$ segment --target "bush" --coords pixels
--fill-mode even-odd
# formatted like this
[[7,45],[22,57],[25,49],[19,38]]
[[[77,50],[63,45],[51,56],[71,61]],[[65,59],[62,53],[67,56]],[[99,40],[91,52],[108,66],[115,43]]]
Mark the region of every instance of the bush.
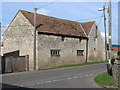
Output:
[[112,57],[111,60],[111,64],[114,64],[115,58],[116,57]]
[[115,59],[117,60],[120,60],[120,52],[119,50],[117,54],[119,56]]
[[116,60],[120,60],[120,57],[117,57]]
[[118,57],[120,57],[120,51],[118,51],[117,55],[118,53]]

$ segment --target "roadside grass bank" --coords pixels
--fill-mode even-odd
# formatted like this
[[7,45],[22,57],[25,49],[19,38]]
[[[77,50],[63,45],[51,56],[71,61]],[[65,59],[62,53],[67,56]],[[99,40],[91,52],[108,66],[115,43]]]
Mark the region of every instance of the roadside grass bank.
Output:
[[104,88],[115,88],[115,90],[120,90],[120,88],[117,88],[116,86],[116,82],[112,76],[109,76],[107,72],[103,72],[105,73],[102,73],[98,75],[94,78],[94,81],[99,85]]
[[95,62],[89,62],[78,64],[65,65],[52,67],[50,68],[38,69],[41,70],[49,70],[62,68],[73,67],[80,66],[93,64],[106,63],[108,61],[97,61]]

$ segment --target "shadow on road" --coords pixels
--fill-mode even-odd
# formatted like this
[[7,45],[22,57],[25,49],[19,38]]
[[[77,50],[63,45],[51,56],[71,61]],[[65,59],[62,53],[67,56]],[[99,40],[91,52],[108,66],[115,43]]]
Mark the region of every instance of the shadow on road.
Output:
[[22,87],[11,85],[6,84],[2,83],[2,90],[62,90],[60,89],[67,90],[84,90],[82,89],[89,90],[97,90],[95,89],[102,90],[115,90],[113,89],[98,88],[35,88],[37,89],[33,88],[28,88]]
[[10,90],[8,89],[13,90],[19,90],[17,89],[22,90],[37,90],[35,89],[34,89],[22,87],[11,85],[6,84],[2,83],[2,90]]

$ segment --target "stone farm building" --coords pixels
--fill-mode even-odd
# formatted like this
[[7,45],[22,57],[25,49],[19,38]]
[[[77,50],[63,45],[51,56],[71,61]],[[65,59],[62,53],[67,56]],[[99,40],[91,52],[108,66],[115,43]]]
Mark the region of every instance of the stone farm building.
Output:
[[112,58],[117,58],[118,56],[118,51],[120,51],[120,45],[112,45]]
[[[37,14],[37,25],[36,30],[37,28],[36,37],[36,68],[39,69],[46,68],[63,65],[73,64],[77,64],[85,62],[91,62],[96,61],[105,60],[104,53],[105,55],[104,41],[98,28],[95,21],[82,23],[66,20],[56,18]],[[18,12],[8,27],[4,34],[4,48],[3,52],[4,54],[9,53],[11,53],[19,50],[19,56],[23,56],[28,55],[29,59],[28,64],[29,70],[33,70],[34,68],[34,13],[29,12],[20,10]]]

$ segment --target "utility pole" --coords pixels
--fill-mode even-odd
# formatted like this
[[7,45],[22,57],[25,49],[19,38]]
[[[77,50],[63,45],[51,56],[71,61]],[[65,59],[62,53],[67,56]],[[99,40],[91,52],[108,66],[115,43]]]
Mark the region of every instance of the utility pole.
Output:
[[106,20],[105,9],[106,9],[104,5],[103,7],[103,11],[104,17],[104,25],[105,37],[105,51],[106,61],[107,59],[107,41],[106,28]]
[[109,37],[109,62],[111,65],[111,55],[112,43],[112,13],[111,0],[108,0],[108,25],[109,35],[108,39]]
[[[3,71],[2,68],[2,55],[0,58],[0,73],[1,75]],[[1,21],[0,24],[0,44],[2,40],[1,39]],[[0,47],[0,52],[1,50],[1,45]],[[2,53],[1,51],[0,54]]]
[[104,26],[105,38],[105,57],[107,61],[107,55],[108,57],[107,52],[107,41],[106,28],[106,16],[105,11],[106,9],[104,5],[103,8],[100,8],[97,10],[102,11],[103,11],[104,17]]
[[34,8],[34,70],[36,70],[36,18],[37,14],[36,16],[37,12],[37,8]]
[[2,33],[1,28],[1,21],[0,24],[0,42],[1,40],[1,31]]

